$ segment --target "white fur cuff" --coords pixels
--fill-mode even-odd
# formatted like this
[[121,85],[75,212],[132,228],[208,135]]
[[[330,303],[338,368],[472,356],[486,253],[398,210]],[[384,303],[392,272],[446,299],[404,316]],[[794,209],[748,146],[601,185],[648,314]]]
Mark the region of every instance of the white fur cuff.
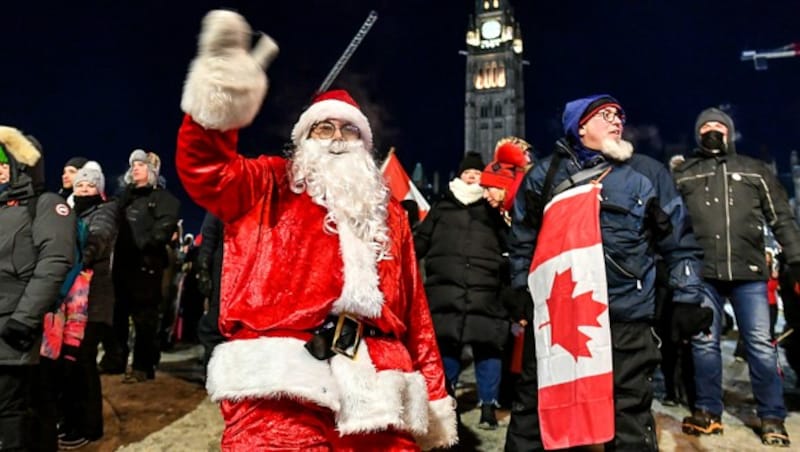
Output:
[[448,396],[441,399],[429,402],[428,410],[429,412],[429,419],[428,430],[426,434],[415,438],[422,450],[429,450],[436,448],[449,447],[455,445],[458,441],[456,410],[456,401],[452,397]]

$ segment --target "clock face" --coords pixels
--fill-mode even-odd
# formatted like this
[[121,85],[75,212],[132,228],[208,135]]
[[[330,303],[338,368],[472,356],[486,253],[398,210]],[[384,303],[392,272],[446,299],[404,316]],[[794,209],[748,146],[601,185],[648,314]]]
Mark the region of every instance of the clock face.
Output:
[[496,20],[492,19],[487,21],[482,24],[481,29],[481,35],[483,39],[495,39],[499,37],[501,33],[501,24]]

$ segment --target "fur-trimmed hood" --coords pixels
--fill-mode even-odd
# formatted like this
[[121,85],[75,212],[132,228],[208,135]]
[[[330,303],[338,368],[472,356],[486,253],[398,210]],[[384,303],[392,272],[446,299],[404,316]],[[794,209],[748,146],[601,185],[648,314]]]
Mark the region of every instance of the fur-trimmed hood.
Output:
[[8,126],[0,126],[0,143],[8,159],[10,170],[9,188],[3,191],[3,201],[26,199],[44,191],[44,172],[41,148],[37,140],[30,135],[26,135],[18,129]]
[[16,163],[22,164],[28,167],[32,167],[38,162],[41,157],[41,153],[35,144],[19,130],[15,128],[7,126],[0,126],[0,145],[2,145],[8,156],[13,159]]

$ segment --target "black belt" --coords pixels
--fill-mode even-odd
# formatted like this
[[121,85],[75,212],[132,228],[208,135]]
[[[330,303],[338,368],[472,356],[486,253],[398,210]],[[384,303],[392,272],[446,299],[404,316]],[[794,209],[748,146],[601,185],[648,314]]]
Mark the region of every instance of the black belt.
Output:
[[345,313],[337,315],[329,315],[320,326],[310,331],[314,336],[304,345],[311,355],[320,360],[326,360],[338,354],[354,359],[362,338],[367,337],[393,337],[393,333],[386,333],[374,326],[366,324],[355,315]]

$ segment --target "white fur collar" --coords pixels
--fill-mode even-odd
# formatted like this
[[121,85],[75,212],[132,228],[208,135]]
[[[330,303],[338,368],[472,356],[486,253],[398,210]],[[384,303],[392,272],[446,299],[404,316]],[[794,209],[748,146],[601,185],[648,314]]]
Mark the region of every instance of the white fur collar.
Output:
[[483,195],[483,188],[478,184],[468,184],[459,178],[455,178],[449,183],[449,187],[456,199],[464,205],[470,205],[482,199]]

